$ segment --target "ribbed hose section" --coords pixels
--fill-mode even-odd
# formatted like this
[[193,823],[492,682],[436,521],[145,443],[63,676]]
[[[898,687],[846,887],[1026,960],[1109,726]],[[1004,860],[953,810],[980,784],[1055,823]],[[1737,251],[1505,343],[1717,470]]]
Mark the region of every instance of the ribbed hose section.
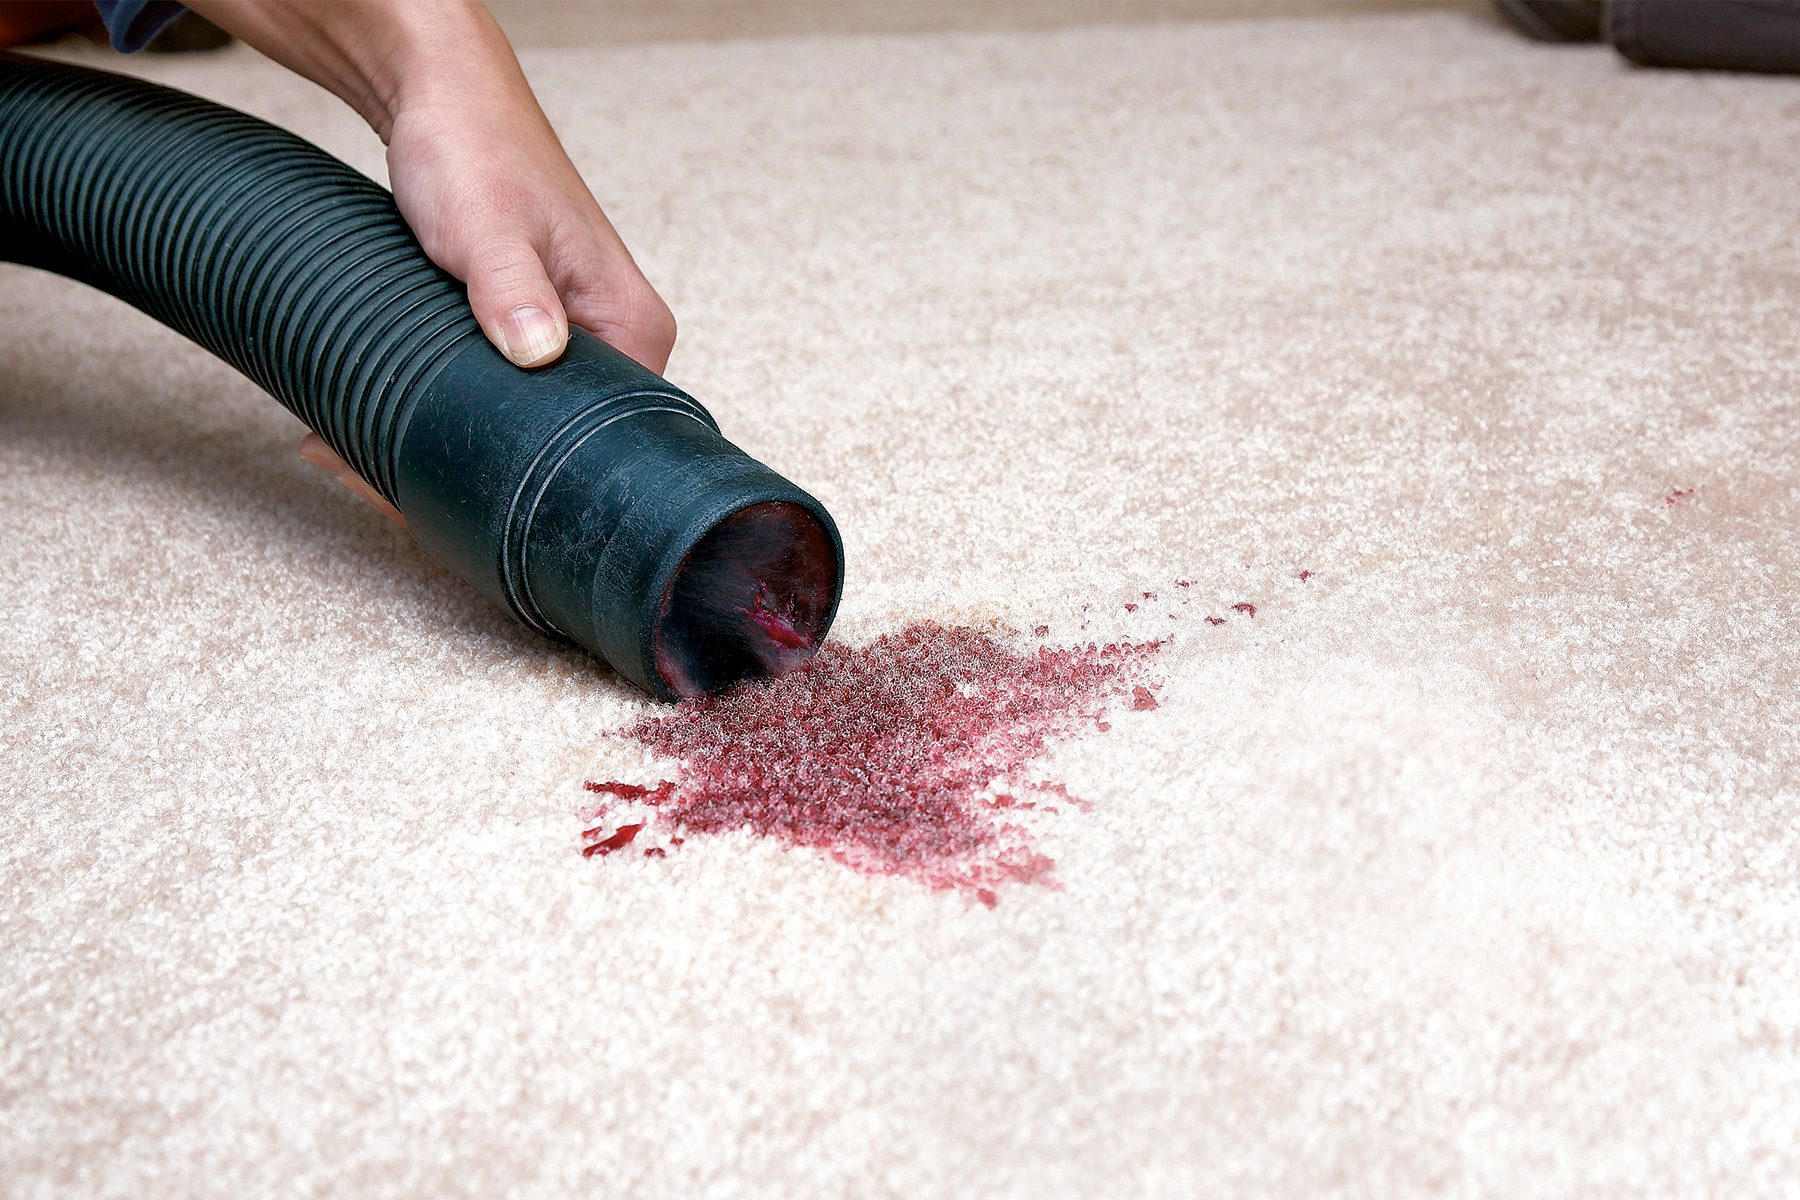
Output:
[[254,117],[126,77],[0,53],[0,258],[48,269],[105,290],[163,322],[232,364],[280,400],[390,501],[396,501],[396,424],[441,366],[469,339],[482,337],[459,282],[428,262],[384,189],[306,141]]

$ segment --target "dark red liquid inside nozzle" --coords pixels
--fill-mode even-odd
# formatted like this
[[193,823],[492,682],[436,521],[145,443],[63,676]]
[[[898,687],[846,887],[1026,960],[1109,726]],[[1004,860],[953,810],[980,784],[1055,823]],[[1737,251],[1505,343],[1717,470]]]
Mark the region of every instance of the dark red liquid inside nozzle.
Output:
[[811,640],[796,628],[792,611],[782,612],[770,607],[767,586],[759,586],[748,614],[755,623],[760,626],[770,641],[783,648],[792,649],[804,648],[811,645]]

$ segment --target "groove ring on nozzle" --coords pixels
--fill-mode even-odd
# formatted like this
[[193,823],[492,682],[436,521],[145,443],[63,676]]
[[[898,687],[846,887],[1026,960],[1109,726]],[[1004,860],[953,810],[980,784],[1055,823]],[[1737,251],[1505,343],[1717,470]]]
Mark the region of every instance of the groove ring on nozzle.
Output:
[[502,561],[502,585],[515,613],[527,624],[553,637],[559,632],[543,614],[533,595],[527,563],[528,533],[545,493],[561,468],[593,436],[618,420],[653,412],[666,412],[693,419],[715,433],[718,428],[698,405],[664,391],[643,390],[616,395],[570,419],[546,441],[528,467],[514,495]]

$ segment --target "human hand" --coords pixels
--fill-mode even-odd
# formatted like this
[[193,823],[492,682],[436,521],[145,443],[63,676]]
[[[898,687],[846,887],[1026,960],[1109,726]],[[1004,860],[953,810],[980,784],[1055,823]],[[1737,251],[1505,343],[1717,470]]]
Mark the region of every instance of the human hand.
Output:
[[[561,146],[499,28],[479,3],[421,5],[400,0],[345,4],[322,0],[193,0],[189,6],[254,47],[331,90],[356,108],[387,143],[390,180],[398,208],[432,260],[468,285],[471,308],[488,339],[513,362],[525,369],[551,363],[564,351],[571,322],[594,333],[650,369],[664,371],[676,336],[674,317],[644,276]],[[330,472],[395,520],[400,515],[314,434],[301,445],[301,458]]]

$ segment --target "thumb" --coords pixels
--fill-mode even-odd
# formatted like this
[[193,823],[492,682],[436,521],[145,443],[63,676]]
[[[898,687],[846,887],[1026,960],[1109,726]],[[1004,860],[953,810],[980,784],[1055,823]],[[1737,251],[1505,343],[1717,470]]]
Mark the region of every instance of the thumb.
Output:
[[536,250],[523,238],[490,241],[472,255],[463,274],[467,282],[470,305],[486,336],[506,357],[521,368],[545,365],[562,355],[569,337],[566,312]]

